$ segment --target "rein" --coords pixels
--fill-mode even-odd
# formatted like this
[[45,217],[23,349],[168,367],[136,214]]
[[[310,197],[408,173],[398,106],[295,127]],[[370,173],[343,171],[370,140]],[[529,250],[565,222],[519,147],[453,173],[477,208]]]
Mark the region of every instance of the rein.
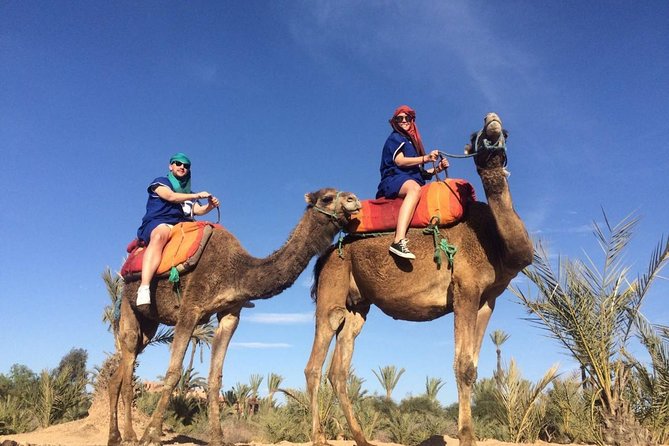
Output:
[[[455,158],[467,158],[487,153],[487,160],[496,152],[499,151],[506,152],[506,138],[500,137],[497,142],[493,143],[486,138],[482,136],[485,132],[481,130],[477,132],[472,153],[461,155],[450,154],[445,152],[439,151],[439,155],[442,157]],[[504,165],[506,166],[506,156]]]

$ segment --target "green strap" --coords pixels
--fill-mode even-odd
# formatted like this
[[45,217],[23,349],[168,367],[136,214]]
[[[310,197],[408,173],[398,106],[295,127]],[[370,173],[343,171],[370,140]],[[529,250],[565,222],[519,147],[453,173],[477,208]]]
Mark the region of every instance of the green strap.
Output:
[[434,216],[430,221],[430,225],[422,231],[425,234],[432,234],[435,248],[433,258],[439,269],[442,264],[441,254],[442,250],[446,254],[450,267],[453,267],[454,260],[454,256],[457,252],[457,247],[449,243],[447,239],[442,236],[438,229],[439,217]]
[[340,237],[337,243],[338,251],[338,256],[343,260],[343,244],[346,239],[352,240],[357,239],[382,236],[394,233],[391,231],[387,232],[381,232],[359,233],[349,233],[345,236],[340,231]]
[[181,300],[180,285],[180,283],[179,285],[180,277],[179,272],[175,266],[173,266],[170,271],[169,282],[173,283],[173,290],[175,293],[177,297],[177,301],[180,305]]

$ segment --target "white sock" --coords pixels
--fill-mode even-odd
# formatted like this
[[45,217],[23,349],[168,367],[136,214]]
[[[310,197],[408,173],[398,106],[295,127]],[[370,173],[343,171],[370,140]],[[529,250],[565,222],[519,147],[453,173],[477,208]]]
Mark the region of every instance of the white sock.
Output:
[[150,287],[147,285],[142,285],[138,288],[136,304],[137,306],[142,305],[146,305],[150,304],[151,300],[150,291]]

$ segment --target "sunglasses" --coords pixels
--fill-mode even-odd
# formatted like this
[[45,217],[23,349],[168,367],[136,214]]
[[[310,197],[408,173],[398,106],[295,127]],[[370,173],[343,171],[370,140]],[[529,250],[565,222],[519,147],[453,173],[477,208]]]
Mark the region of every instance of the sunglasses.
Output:
[[190,169],[191,164],[183,163],[180,161],[173,161],[172,164],[177,165],[175,166],[180,167],[182,166],[186,169]]
[[410,116],[396,116],[394,119],[394,121],[398,123],[405,122],[411,122],[415,119]]

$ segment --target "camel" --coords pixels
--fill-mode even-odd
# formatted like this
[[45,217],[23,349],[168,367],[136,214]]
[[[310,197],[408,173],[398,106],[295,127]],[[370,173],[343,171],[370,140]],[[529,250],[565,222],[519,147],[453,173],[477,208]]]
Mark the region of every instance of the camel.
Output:
[[433,259],[435,248],[433,237],[425,234],[419,229],[412,229],[409,234],[416,260],[411,261],[390,255],[387,251],[393,236],[365,237],[347,237],[340,249],[334,247],[319,258],[315,266],[312,296],[316,303],[315,337],[305,372],[312,413],[312,441],[315,446],[328,445],[322,429],[318,407],[318,394],[323,365],[332,339],[336,338],[328,375],[357,446],[369,445],[355,416],[347,392],[347,379],[351,363],[355,339],[361,331],[371,305],[375,305],[391,318],[417,322],[430,321],[452,312],[454,316],[455,356],[454,366],[458,393],[459,411],[458,434],[461,446],[476,446],[471,414],[471,390],[477,376],[478,358],[483,338],[497,298],[517,274],[533,260],[533,246],[523,223],[513,208],[507,180],[505,140],[506,133],[497,114],[487,114],[482,131],[472,136],[473,153],[488,203],[471,202],[460,223],[439,229],[440,234],[458,249],[452,266],[438,266]]
[[[305,195],[307,208],[298,224],[282,247],[265,258],[253,258],[232,234],[223,228],[214,230],[195,269],[181,276],[179,294],[175,293],[173,286],[166,278],[154,280],[151,285],[151,306],[135,306],[138,282],[127,283],[123,291],[119,329],[121,348],[121,363],[109,382],[110,415],[108,445],[118,445],[122,442],[136,444],[138,439],[132,427],[131,408],[133,395],[132,378],[136,358],[155,334],[159,323],[175,326],[170,360],[159,402],[141,439],[140,444],[160,444],[165,411],[171,394],[178,382],[186,349],[196,325],[207,322],[213,314],[217,314],[218,324],[212,344],[207,394],[210,436],[210,445],[222,446],[223,437],[219,416],[219,393],[221,388],[223,363],[230,340],[238,325],[241,310],[250,300],[271,298],[291,286],[313,257],[328,249],[334,237],[349,220],[350,214],[360,209],[360,203],[354,194],[327,188]],[[124,433],[122,438],[118,428],[117,405],[121,393],[125,407]]]

